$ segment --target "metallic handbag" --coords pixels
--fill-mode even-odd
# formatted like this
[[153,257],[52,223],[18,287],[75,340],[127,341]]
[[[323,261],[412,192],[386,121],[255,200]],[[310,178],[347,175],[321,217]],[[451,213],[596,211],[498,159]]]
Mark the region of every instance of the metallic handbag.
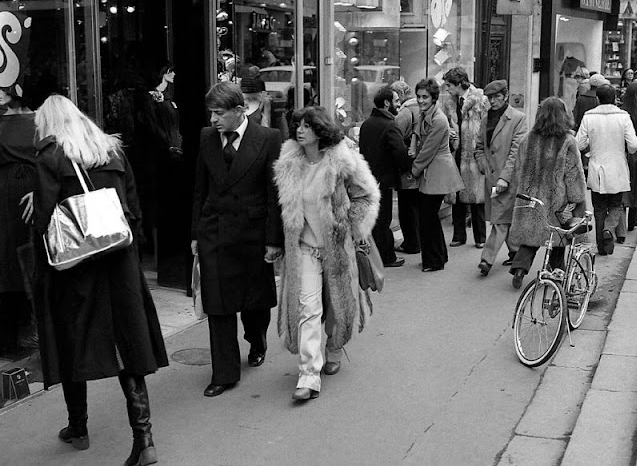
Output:
[[43,236],[48,262],[51,266],[60,271],[71,268],[85,260],[94,256],[124,248],[132,244],[133,236],[124,214],[120,200],[114,188],[104,188],[96,190],[90,191],[77,163],[73,162],[73,166],[82,186],[84,193],[67,198],[58,204],[54,210],[47,231]]

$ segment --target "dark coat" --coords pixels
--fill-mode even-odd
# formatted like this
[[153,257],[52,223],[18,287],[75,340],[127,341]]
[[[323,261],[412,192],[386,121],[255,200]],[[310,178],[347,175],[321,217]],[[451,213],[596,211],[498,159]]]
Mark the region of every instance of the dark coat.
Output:
[[591,89],[581,94],[578,98],[577,98],[573,112],[573,115],[575,123],[575,131],[578,130],[584,115],[587,111],[596,107],[599,105],[599,101],[596,95],[596,89]]
[[192,235],[198,242],[198,252],[200,261],[202,298],[204,312],[211,315],[225,315],[246,311],[268,309],[276,305],[276,290],[272,265],[264,262],[265,246],[283,246],[283,235],[276,189],[273,180],[273,163],[278,158],[281,148],[281,136],[279,130],[261,127],[248,119],[248,125],[229,172],[223,159],[221,138],[216,128],[204,128],[201,133],[200,150],[197,163],[193,210]]
[[381,189],[399,187],[400,173],[407,171],[411,168],[412,160],[408,155],[408,148],[405,144],[401,133],[395,123],[393,115],[385,110],[374,108],[370,116],[361,126],[359,137],[360,152],[367,161],[374,176],[380,184]]
[[[41,240],[36,240],[36,289],[35,298],[45,387],[63,381],[85,381],[118,375],[120,368],[116,354],[117,348],[126,373],[145,375],[153,372],[168,363],[160,326],[152,299],[140,267],[135,245],[82,263],[66,271],[57,271],[48,265]],[[64,154],[62,148],[49,138],[38,146],[39,152],[36,161],[36,184],[34,192],[34,224],[35,238],[40,239],[46,230],[56,203],[83,192],[70,160]],[[114,186],[131,227],[136,229],[140,219],[140,210],[131,168],[122,154],[105,165],[88,171],[90,178],[96,189]]]

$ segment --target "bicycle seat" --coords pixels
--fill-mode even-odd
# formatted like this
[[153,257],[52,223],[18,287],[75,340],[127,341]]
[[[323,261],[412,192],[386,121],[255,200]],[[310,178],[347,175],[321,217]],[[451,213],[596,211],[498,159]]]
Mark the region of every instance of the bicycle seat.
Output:
[[[563,228],[567,229],[571,229],[577,224],[582,221],[582,218],[576,217],[572,217],[563,224]],[[582,224],[575,230],[573,234],[578,235],[583,234],[592,230],[592,226],[589,222],[589,224]]]

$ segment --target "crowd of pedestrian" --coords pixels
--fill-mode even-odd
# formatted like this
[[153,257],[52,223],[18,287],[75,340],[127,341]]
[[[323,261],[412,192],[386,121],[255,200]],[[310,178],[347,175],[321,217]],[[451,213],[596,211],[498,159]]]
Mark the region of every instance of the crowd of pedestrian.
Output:
[[[320,396],[321,376],[339,373],[346,343],[366,326],[373,307],[370,290],[361,288],[358,278],[357,247],[375,242],[385,267],[401,267],[406,261],[396,254],[420,254],[422,272],[442,271],[448,261],[448,250],[439,214],[443,200],[452,204],[453,236],[448,246],[456,248],[467,244],[467,222],[471,225],[475,247],[482,250],[478,270],[486,278],[505,243],[513,286],[519,288],[547,234],[530,209],[515,209],[524,203],[516,193],[542,199],[549,222],[556,225],[584,212],[587,188],[591,190],[598,255],[613,254],[615,240],[621,241],[621,209],[636,202],[632,153],[637,152],[637,82],[625,87],[623,109],[616,107],[616,89],[592,76],[576,104],[576,119],[560,98],[550,96],[541,103],[530,132],[525,115],[508,104],[509,90],[506,80],[495,80],[478,90],[461,67],[447,71],[441,84],[434,78],[422,78],[413,88],[402,80],[380,89],[374,97],[375,108],[361,126],[358,144],[346,137],[324,107],[309,105],[292,113],[288,141],[261,116],[264,109],[246,99],[246,94],[262,92],[254,82],[215,84],[204,97],[212,125],[201,131],[193,200],[191,250],[200,263],[203,311],[208,317],[212,375],[203,395],[217,397],[241,381],[237,315],[241,316],[245,340],[250,344],[248,366],[255,368],[265,363],[271,308],[278,306],[277,330],[287,349],[298,357],[299,374],[292,399],[303,402]],[[45,386],[61,382],[68,413],[68,425],[60,431],[59,438],[79,449],[89,448],[86,382],[117,375],[124,392],[134,444],[126,465],[157,463],[151,431],[149,397],[144,378],[168,363],[155,308],[140,265],[137,243],[61,271],[50,266],[43,241],[29,241],[45,234],[57,203],[82,192],[79,169],[95,188],[114,188],[133,233],[141,228],[141,214],[134,178],[119,137],[105,134],[66,97],[51,95],[34,114],[22,105],[18,95],[0,89],[0,103],[8,102],[10,110],[0,118],[0,134],[9,124],[18,128],[0,142],[0,189],[11,190],[2,197],[0,303],[26,300],[24,285],[12,283],[17,265],[16,247],[31,242],[35,259],[32,299],[37,316]],[[399,219],[405,240],[396,247],[391,229],[394,190],[398,193]],[[562,266],[564,249],[557,247],[550,260],[554,267]],[[630,210],[628,229],[634,228],[635,211]],[[281,277],[278,295],[274,268]],[[581,154],[589,161],[586,175]]]

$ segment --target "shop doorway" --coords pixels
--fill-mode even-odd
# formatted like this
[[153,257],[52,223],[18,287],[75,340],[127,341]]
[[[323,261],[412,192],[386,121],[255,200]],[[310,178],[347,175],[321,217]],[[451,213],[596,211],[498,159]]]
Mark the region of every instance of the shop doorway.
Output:
[[497,0],[487,0],[479,3],[478,12],[478,23],[480,27],[477,37],[477,54],[475,81],[476,85],[482,88],[491,81],[499,79],[509,80],[511,21],[511,17],[506,15],[498,15],[496,11],[497,5]]

